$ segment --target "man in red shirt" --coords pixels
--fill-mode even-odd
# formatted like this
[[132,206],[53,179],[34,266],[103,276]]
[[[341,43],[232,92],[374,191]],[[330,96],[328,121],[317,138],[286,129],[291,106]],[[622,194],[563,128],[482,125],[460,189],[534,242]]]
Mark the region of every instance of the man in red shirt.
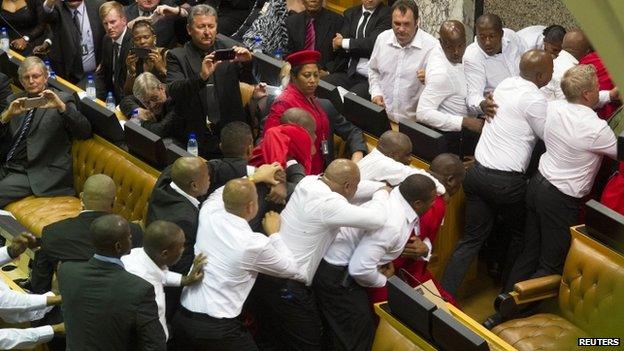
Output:
[[[437,179],[446,187],[446,194],[436,198],[432,206],[420,219],[420,235],[411,237],[402,255],[393,262],[395,271],[398,275],[402,268],[410,274],[414,279],[406,275],[405,280],[414,287],[431,279],[438,289],[443,299],[457,306],[457,304],[453,296],[444,290],[427,268],[428,259],[430,255],[430,247],[427,242],[431,245],[435,242],[439,229],[443,222],[447,200],[459,190],[465,176],[465,167],[457,155],[445,153],[437,156],[430,165],[429,173]],[[387,300],[387,289],[383,288],[369,288],[369,296],[372,304]]]
[[[612,90],[615,86],[604,64],[596,51],[592,51],[579,60],[579,64],[588,64],[595,67],[599,82],[599,87],[600,91],[608,90],[608,91]],[[608,119],[617,109],[622,103],[618,101],[611,101],[602,107],[596,110],[599,117],[603,119]]]
[[624,161],[620,161],[619,167],[619,171],[610,179],[605,188],[602,195],[601,199],[601,203],[615,211],[623,215],[624,215]]

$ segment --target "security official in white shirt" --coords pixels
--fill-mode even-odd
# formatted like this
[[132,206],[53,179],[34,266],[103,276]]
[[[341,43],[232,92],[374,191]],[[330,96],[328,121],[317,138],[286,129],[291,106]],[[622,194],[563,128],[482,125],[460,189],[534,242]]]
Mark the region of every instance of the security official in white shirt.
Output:
[[475,146],[482,128],[484,120],[471,117],[466,104],[467,90],[467,83],[462,62],[462,58],[466,49],[466,37],[464,25],[460,22],[455,20],[449,20],[442,24],[439,31],[440,39],[440,46],[433,49],[428,60],[426,75],[426,83],[418,104],[416,118],[418,122],[441,131],[444,135],[447,142],[447,151],[463,156],[468,155],[473,155]]
[[615,159],[617,153],[616,138],[606,121],[599,118],[592,108],[598,101],[598,81],[595,68],[590,65],[580,65],[569,69],[563,77],[561,84],[566,100],[550,102],[548,106],[544,135],[546,151],[540,158],[539,170],[531,180],[527,190],[527,221],[523,251],[516,261],[506,287],[509,292],[516,282],[552,274],[561,274],[570,243],[570,227],[579,223],[579,216],[583,198],[589,194],[604,155]]
[[211,205],[219,202],[206,202],[200,212],[198,234],[195,249],[195,254],[204,253],[209,263],[204,268],[204,278],[201,284],[184,287],[181,299],[181,308],[174,318],[174,337],[180,348],[186,350],[211,350],[228,351],[257,350],[257,346],[239,318],[245,303],[259,272],[273,276],[303,280],[302,270],[290,251],[282,241],[278,232],[280,228],[279,214],[269,212],[262,223],[269,237],[252,231],[248,223],[258,212],[258,198],[255,186],[249,179],[240,178],[228,181],[223,191],[223,207]]
[[166,319],[166,303],[164,287],[169,286],[179,287],[197,283],[203,278],[203,268],[205,264],[205,256],[201,253],[195,257],[191,272],[187,275],[169,271],[168,267],[178,262],[184,250],[185,236],[183,230],[174,223],[160,220],[156,220],[148,225],[143,235],[143,247],[132,249],[130,253],[121,258],[126,271],[136,275],[151,283],[154,287],[159,317],[167,340],[170,336]]
[[398,0],[392,6],[392,29],[382,32],[377,38],[369,64],[369,91],[373,103],[385,107],[388,117],[397,123],[406,118],[415,118],[415,115],[419,97],[423,89],[423,85],[417,78],[417,71],[426,67],[428,52],[437,45],[435,38],[428,33],[418,27],[418,8],[415,2],[410,0]]
[[557,57],[562,48],[562,41],[566,32],[565,28],[559,25],[554,24],[547,27],[543,25],[538,25],[526,27],[518,31],[517,34],[524,42],[527,50],[536,49],[540,49],[550,53],[553,57],[553,59]]
[[463,59],[464,68],[468,89],[467,104],[470,111],[477,114],[494,115],[496,111],[496,105],[491,98],[491,92],[506,78],[518,75],[520,58],[526,50],[525,44],[514,31],[502,27],[502,22],[498,16],[493,14],[484,14],[475,21],[476,35],[476,41],[467,46]]
[[524,201],[526,188],[525,174],[537,139],[542,138],[546,116],[546,99],[539,89],[550,81],[553,69],[552,56],[542,50],[531,50],[523,55],[520,64],[520,77],[512,77],[505,80],[494,91],[494,99],[499,107],[495,117],[484,126],[482,134],[475,151],[475,165],[468,170],[464,183],[464,191],[466,195],[466,221],[464,235],[457,245],[447,265],[441,282],[443,287],[452,295],[456,294],[472,261],[477,255],[483,243],[489,236],[496,218],[501,216],[501,231],[496,235],[504,235],[504,242],[509,244],[510,249],[507,253],[510,266],[514,258],[514,251],[521,243],[525,209]]
[[[0,319],[7,323],[20,323],[40,319],[55,306],[61,304],[61,296],[57,296],[50,292],[40,295],[21,293],[13,291],[6,283],[0,280]],[[49,325],[32,328],[19,329],[15,328],[0,328],[0,350],[31,348],[42,343],[49,342],[57,334],[65,334],[64,323],[54,325]],[[23,233],[13,239],[11,245],[0,248],[0,266],[7,264],[25,251],[27,247],[34,247],[36,240],[32,234]]]
[[387,278],[393,275],[392,261],[402,253],[412,233],[418,234],[419,217],[430,208],[436,196],[435,184],[429,177],[418,174],[408,176],[397,188],[392,189],[386,210],[390,215],[382,227],[376,230],[371,230],[343,227],[328,250],[315,275],[313,287],[319,302],[320,308],[329,328],[326,334],[326,345],[332,350],[371,350],[374,338],[374,324],[367,293],[365,287],[380,287],[385,286]]
[[255,289],[258,293],[258,303],[264,309],[258,317],[267,325],[278,350],[290,350],[294,349],[321,350],[322,324],[315,297],[310,286],[319,264],[341,227],[354,227],[373,230],[380,228],[387,220],[385,201],[389,198],[387,189],[377,191],[366,209],[349,203],[356,193],[360,179],[358,167],[354,162],[344,159],[338,159],[331,162],[322,176],[308,176],[300,181],[281,214],[282,222],[280,234],[285,244],[292,252],[304,272],[304,283],[286,279],[276,279],[265,276],[259,277]]

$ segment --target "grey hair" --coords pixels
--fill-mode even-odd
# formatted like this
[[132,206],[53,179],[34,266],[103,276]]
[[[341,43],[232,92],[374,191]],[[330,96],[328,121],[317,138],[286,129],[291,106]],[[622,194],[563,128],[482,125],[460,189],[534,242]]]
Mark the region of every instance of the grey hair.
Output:
[[48,74],[48,70],[45,64],[39,57],[34,56],[30,56],[25,58],[19,66],[17,72],[20,79],[25,72],[34,66],[37,65],[42,69],[43,73],[47,78]]
[[216,20],[217,18],[218,20],[217,12],[215,8],[211,6],[203,4],[199,4],[192,7],[187,17],[187,26],[192,26],[194,18],[194,17],[202,15],[209,16],[214,16]]
[[589,65],[577,65],[567,70],[564,75],[561,81],[561,88],[565,96],[567,101],[572,102],[576,101],[584,92],[593,89],[597,78],[595,66]]
[[136,77],[134,82],[133,89],[133,94],[139,101],[143,102],[148,94],[150,92],[160,87],[162,83],[155,75],[150,72],[145,72]]

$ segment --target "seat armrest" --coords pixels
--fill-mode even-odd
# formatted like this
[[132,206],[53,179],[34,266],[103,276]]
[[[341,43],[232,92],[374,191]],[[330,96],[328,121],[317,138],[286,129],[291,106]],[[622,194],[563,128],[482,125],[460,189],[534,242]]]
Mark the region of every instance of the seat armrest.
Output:
[[517,283],[514,286],[514,291],[517,295],[519,302],[530,299],[532,300],[536,298],[543,299],[539,297],[547,298],[557,295],[559,290],[561,279],[561,275],[550,275],[542,277],[528,280]]

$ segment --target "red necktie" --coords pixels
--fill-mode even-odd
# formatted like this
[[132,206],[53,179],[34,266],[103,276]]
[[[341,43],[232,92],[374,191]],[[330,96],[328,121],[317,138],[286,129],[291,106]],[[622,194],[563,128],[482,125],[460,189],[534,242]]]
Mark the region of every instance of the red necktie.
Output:
[[304,50],[315,50],[315,33],[314,22],[314,18],[309,18],[306,27],[306,33],[305,37]]

